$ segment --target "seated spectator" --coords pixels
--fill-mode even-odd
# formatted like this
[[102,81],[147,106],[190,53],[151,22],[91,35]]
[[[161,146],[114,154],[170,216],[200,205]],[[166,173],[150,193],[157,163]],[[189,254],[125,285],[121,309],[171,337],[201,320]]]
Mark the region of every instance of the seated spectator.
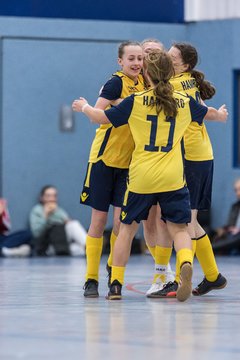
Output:
[[57,190],[55,186],[47,185],[41,189],[39,203],[33,207],[30,213],[30,226],[33,236],[33,243],[34,253],[39,256],[56,255],[73,255],[71,256],[85,255],[86,231],[77,220],[71,220],[66,211],[59,207],[57,197]]
[[1,255],[7,257],[28,257],[31,253],[31,245],[30,247],[31,239],[31,232],[28,230],[24,230],[10,233],[11,225],[9,213],[6,199],[1,198],[0,201],[0,247]]
[[[240,250],[240,245],[240,178],[235,181],[234,186],[234,191],[236,195],[236,202],[232,204],[228,217],[228,221],[226,225],[216,230],[216,233],[212,240],[214,250],[219,251],[226,253],[234,253]],[[237,243],[239,238],[239,244]]]

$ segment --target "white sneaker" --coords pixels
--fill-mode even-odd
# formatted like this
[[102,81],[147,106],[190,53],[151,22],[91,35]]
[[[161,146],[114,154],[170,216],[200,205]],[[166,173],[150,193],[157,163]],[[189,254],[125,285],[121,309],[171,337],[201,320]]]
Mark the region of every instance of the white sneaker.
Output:
[[3,247],[2,250],[2,254],[6,257],[26,257],[30,256],[31,252],[31,248],[29,245],[25,244],[23,244],[18,247],[12,248]]
[[149,295],[160,290],[162,290],[163,286],[164,285],[160,279],[159,279],[154,283],[152,283],[151,287],[147,290],[146,295]]

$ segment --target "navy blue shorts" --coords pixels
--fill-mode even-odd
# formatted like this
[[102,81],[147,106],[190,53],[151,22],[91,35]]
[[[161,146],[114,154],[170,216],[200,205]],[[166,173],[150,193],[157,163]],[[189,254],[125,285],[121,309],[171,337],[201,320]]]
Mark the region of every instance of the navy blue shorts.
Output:
[[191,223],[191,213],[189,192],[186,186],[178,190],[173,191],[149,194],[139,194],[128,191],[126,192],[120,218],[122,222],[126,224],[130,224],[134,221],[138,222],[138,223],[142,220],[147,220],[149,213],[150,208],[154,205],[159,204],[161,208],[161,215],[164,220],[174,223],[181,224]]
[[185,160],[185,172],[186,180],[190,195],[191,209],[202,210],[208,210],[211,206],[212,185],[213,177],[213,160],[201,161],[193,161]]
[[88,163],[88,166],[82,192],[80,196],[80,203],[91,207],[97,210],[101,211],[108,212],[110,204],[116,207],[121,207],[123,203],[124,195],[126,190],[126,186],[128,173],[128,169],[122,169],[106,166],[102,160],[95,163]]

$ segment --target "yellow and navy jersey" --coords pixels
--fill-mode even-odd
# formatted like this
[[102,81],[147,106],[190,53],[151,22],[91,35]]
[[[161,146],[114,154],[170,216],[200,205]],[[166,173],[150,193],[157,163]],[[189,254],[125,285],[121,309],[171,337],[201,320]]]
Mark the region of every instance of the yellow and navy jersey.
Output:
[[[123,126],[120,128],[115,128],[111,123],[106,125],[101,125],[96,131],[96,135],[92,144],[90,153],[89,162],[95,163],[101,159],[107,166],[126,169],[129,167],[134,145],[133,139],[128,125]],[[115,100],[121,98],[123,99],[132,94],[144,90],[144,83],[142,75],[138,75],[138,82],[136,83],[122,72],[120,71],[115,73],[109,81],[103,87],[99,96],[109,100]]]
[[[186,131],[184,137],[184,141],[185,159],[192,161],[204,161],[213,159],[213,151],[211,143],[206,127],[204,123],[200,124],[196,122],[192,122]],[[200,97],[199,89],[197,87],[196,81],[190,73],[183,73],[174,77],[170,81],[173,86],[175,91],[183,92],[191,96],[200,102],[201,98]]]
[[185,184],[183,162],[181,147],[181,141],[185,132],[191,121],[195,121],[201,124],[208,108],[198,103],[192,98],[180,93],[174,92],[174,96],[178,105],[178,113],[176,118],[166,116],[162,110],[158,116],[154,105],[156,99],[152,89],[140,93],[129,96],[119,105],[105,111],[106,116],[115,127],[120,127],[129,124],[135,145],[129,170],[129,190],[136,193],[145,194],[172,191],[182,188]]

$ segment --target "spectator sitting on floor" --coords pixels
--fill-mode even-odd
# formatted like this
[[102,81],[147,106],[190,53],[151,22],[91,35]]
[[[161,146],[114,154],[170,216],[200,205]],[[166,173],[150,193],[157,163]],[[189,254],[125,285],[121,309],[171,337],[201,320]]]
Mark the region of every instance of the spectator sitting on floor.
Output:
[[236,202],[232,204],[229,214],[227,223],[224,227],[217,229],[217,236],[221,236],[231,233],[229,234],[235,235],[240,232],[240,178],[234,182],[234,191],[236,195]]
[[[213,246],[214,249],[218,243],[219,246],[220,244],[220,240],[222,245],[222,241],[227,240],[236,240],[237,237],[240,237],[240,178],[234,182],[234,191],[236,195],[236,199],[237,201],[232,204],[229,214],[228,219],[228,221],[226,225],[222,227],[217,229],[215,234],[212,240]],[[227,246],[227,242],[225,247],[223,243],[223,245],[222,249],[223,253],[227,253],[234,254],[239,251],[240,247],[239,245],[234,245],[234,242],[231,246],[230,242],[228,248]],[[217,246],[216,250],[219,250]]]
[[80,223],[76,220],[71,220],[66,211],[59,207],[57,197],[57,190],[55,186],[47,185],[41,189],[39,203],[33,207],[30,213],[30,226],[33,236],[33,247],[36,254],[40,256],[53,255],[73,255],[71,256],[85,255],[86,231]]
[[30,247],[31,239],[31,232],[28,230],[23,230],[10,233],[11,225],[9,213],[6,199],[1,198],[0,201],[0,251],[2,256],[9,257],[25,257],[30,256],[31,252],[31,245]]

